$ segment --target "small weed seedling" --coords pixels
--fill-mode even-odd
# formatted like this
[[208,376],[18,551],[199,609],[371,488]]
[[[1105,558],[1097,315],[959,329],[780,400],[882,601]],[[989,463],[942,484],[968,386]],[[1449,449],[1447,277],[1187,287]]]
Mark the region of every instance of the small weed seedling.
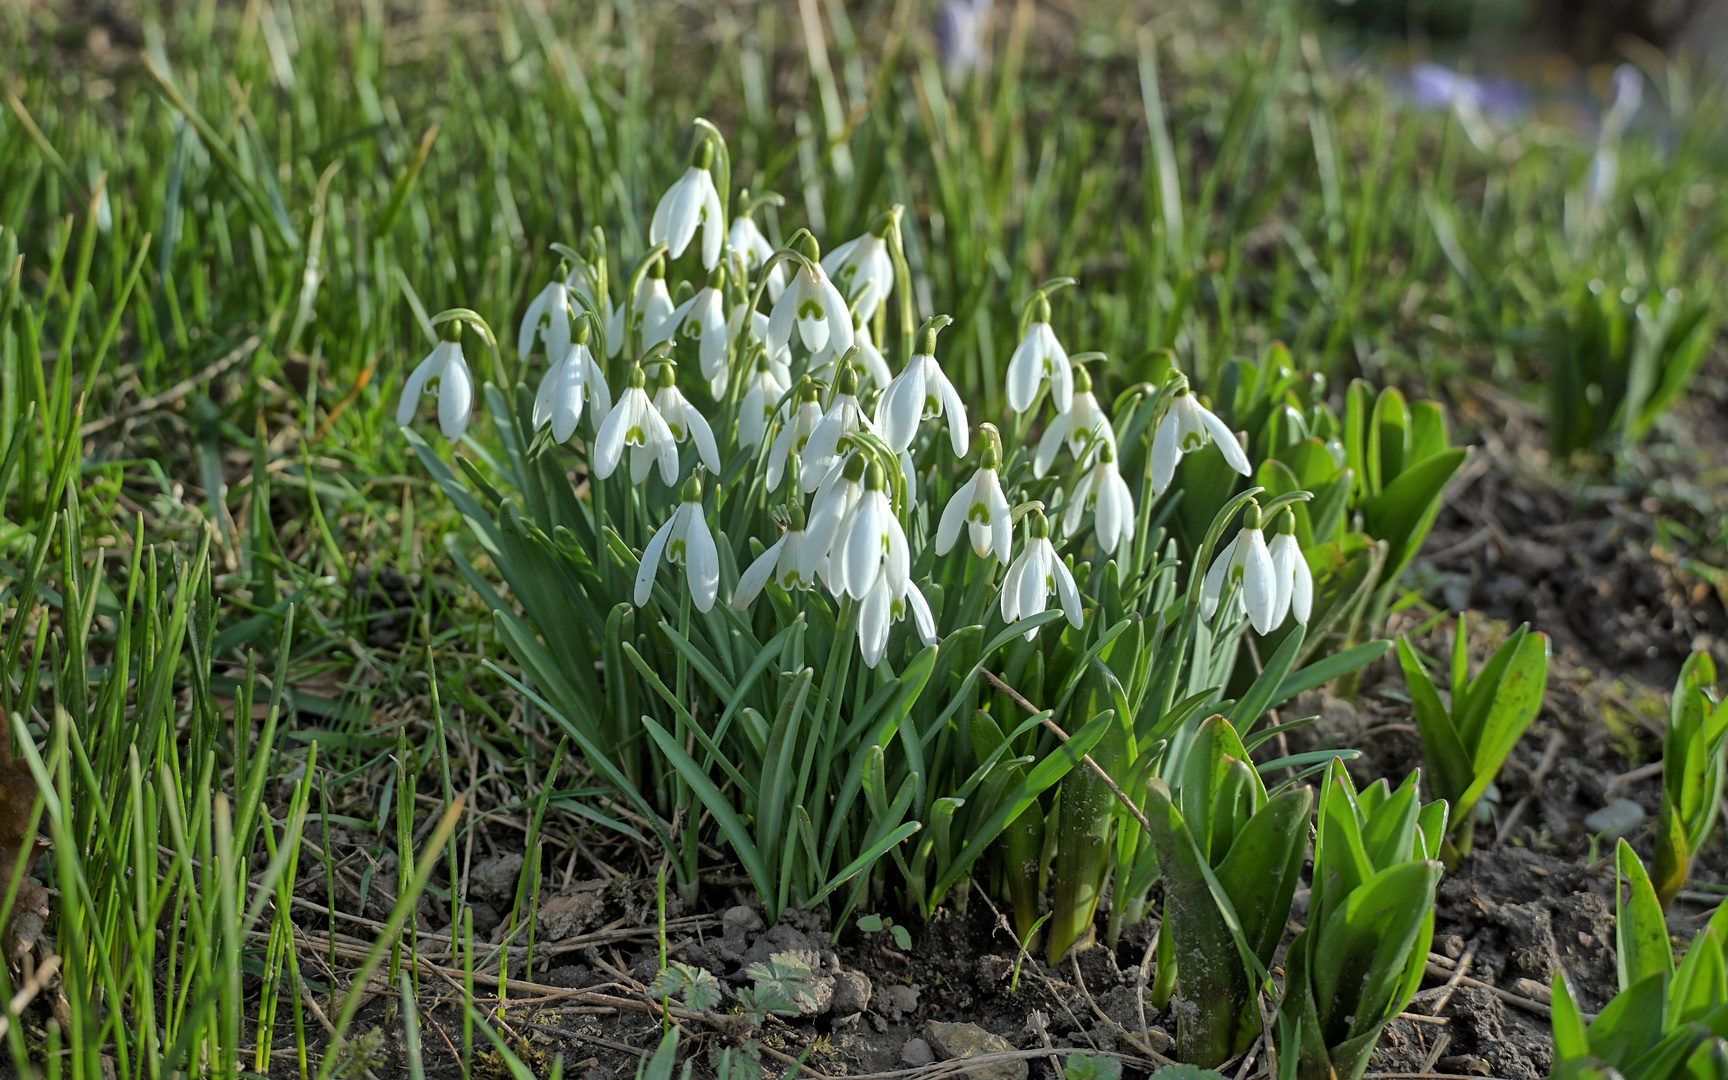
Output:
[[1663,747],[1663,788],[1658,821],[1657,842],[1652,870],[1655,893],[1665,911],[1684,884],[1693,854],[1701,849],[1715,823],[1724,789],[1725,744],[1728,740],[1728,705],[1716,701],[1716,667],[1707,653],[1694,652],[1683,667],[1673,693]]
[[795,1016],[817,1004],[812,979],[813,972],[809,964],[791,952],[773,953],[768,961],[755,963],[746,968],[746,976],[753,981],[755,987],[740,989],[739,996],[745,1012],[756,1026],[761,1026],[768,1015]]
[[719,981],[707,970],[677,961],[673,961],[661,970],[649,989],[649,995],[657,1000],[675,999],[693,1012],[705,1012],[718,1004],[723,996]]
[[1120,1080],[1122,1073],[1122,1064],[1116,1058],[1101,1054],[1090,1054],[1079,1052],[1073,1052],[1068,1055],[1063,1064],[1063,1072],[1064,1080]]
[[886,931],[890,934],[898,948],[903,951],[909,951],[913,945],[910,933],[904,926],[894,923],[892,919],[874,914],[860,916],[856,923],[857,928],[864,933],[870,934]]

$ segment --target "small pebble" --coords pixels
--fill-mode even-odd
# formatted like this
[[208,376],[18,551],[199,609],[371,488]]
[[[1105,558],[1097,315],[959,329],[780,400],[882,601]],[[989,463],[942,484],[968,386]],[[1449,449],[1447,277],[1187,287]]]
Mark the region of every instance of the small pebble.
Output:
[[1638,825],[1646,817],[1646,812],[1640,804],[1630,799],[1619,798],[1586,816],[1582,823],[1587,832],[1599,835],[1618,836]]
[[901,1053],[902,1060],[906,1065],[916,1068],[927,1066],[934,1063],[934,1054],[929,1044],[923,1038],[913,1038],[904,1044]]

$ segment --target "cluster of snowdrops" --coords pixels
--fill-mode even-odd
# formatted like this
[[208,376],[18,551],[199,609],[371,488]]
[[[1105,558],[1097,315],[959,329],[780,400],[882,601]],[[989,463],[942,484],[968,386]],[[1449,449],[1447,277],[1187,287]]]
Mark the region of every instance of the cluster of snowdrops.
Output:
[[[1051,323],[1050,294],[1072,280],[1049,282],[1028,298],[1006,376],[1006,399],[1018,431],[1043,423],[1020,480],[1042,481],[1068,456],[1067,484],[1045,485],[1046,503],[1008,480],[1002,434],[984,422],[975,440],[968,408],[936,357],[945,315],[914,325],[898,208],[879,216],[868,231],[822,253],[814,236],[802,228],[777,250],[752,216],[772,195],[744,205],[730,220],[714,174],[717,133],[701,124],[690,166],[660,199],[649,228],[650,247],[615,301],[608,286],[603,241],[584,254],[561,244],[565,274],[545,284],[521,318],[516,351],[524,364],[538,348],[549,361],[532,404],[535,431],[562,445],[582,436],[591,475],[603,480],[626,466],[633,484],[682,485],[681,499],[641,549],[632,598],[646,605],[662,562],[682,570],[691,604],[706,613],[720,597],[721,563],[704,501],[705,489],[755,468],[781,535],[765,538],[731,590],[730,605],[742,612],[768,587],[792,592],[820,587],[858,604],[857,636],[864,663],[877,666],[893,625],[909,616],[924,644],[939,640],[937,621],[911,570],[916,562],[907,529],[921,488],[912,452],[921,435],[946,440],[965,479],[942,508],[932,537],[914,536],[945,557],[964,539],[975,557],[1001,564],[1000,611],[1005,624],[1044,612],[1054,597],[1071,626],[1083,627],[1084,602],[1061,548],[1082,543],[1087,530],[1106,557],[1145,528],[1146,510],[1170,488],[1180,458],[1213,442],[1236,473],[1251,474],[1240,438],[1171,373],[1139,505],[1119,469],[1117,434],[1094,393],[1086,362],[1108,362],[1100,353],[1069,356]],[[1314,584],[1287,508],[1268,522],[1250,502],[1236,536],[1219,550],[1203,580],[1201,614],[1241,616],[1261,635],[1310,614]],[[497,363],[496,339],[479,315],[460,308],[437,316],[441,339],[406,380],[397,423],[411,424],[421,395],[435,395],[442,434],[459,441],[474,411],[476,386],[460,342],[465,324],[484,336]],[[890,304],[898,298],[906,356],[896,372],[881,348]],[[687,285],[669,286],[666,275],[694,252],[706,276]],[[729,471],[734,455],[748,455],[749,465]]]

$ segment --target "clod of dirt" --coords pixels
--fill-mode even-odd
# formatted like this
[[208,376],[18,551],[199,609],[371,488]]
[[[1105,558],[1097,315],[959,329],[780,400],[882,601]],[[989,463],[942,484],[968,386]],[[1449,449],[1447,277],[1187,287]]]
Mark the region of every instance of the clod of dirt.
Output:
[[928,1042],[921,1038],[915,1038],[906,1042],[901,1051],[901,1060],[910,1067],[919,1068],[933,1064],[935,1060],[934,1054]]
[[[928,1027],[931,1046],[943,1060],[960,1059],[1013,1051],[1015,1047],[1004,1038],[989,1032],[976,1024],[932,1022]],[[968,1071],[978,1080],[1027,1080],[1029,1070],[1026,1061],[1016,1060],[982,1067]]]
[[468,883],[469,895],[478,899],[495,902],[507,902],[513,899],[524,860],[521,853],[509,853],[484,860],[473,866],[469,874]]
[[831,1008],[836,1016],[848,1016],[863,1012],[869,1007],[872,996],[872,986],[869,979],[860,973],[852,971],[841,971],[833,977],[833,994]]
[[819,970],[822,964],[821,946],[807,934],[782,921],[757,938],[742,955],[745,965],[768,961],[774,954],[791,953],[814,970]]
[[882,996],[893,1019],[898,1021],[903,1014],[913,1014],[918,1010],[920,986],[909,986],[893,983],[882,987]]
[[595,982],[592,970],[585,965],[576,964],[556,966],[546,973],[542,981],[551,986],[571,989],[589,986]]
[[608,884],[603,878],[572,883],[559,893],[546,900],[539,909],[538,925],[544,941],[555,941],[572,936],[589,926],[599,922],[605,908],[604,892]]
[[1448,1030],[1462,1047],[1487,1063],[1491,1075],[1509,1080],[1535,1080],[1546,1075],[1551,1064],[1552,1048],[1546,1037],[1524,1030],[1523,1025],[1507,1024],[1506,1009],[1500,999],[1486,990],[1467,986],[1457,992],[1452,1005],[1452,1021]]

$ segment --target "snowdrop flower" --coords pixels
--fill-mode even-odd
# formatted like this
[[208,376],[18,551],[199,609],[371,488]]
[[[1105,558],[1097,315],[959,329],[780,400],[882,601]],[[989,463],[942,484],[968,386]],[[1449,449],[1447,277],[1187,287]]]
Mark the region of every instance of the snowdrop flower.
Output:
[[1093,443],[1101,442],[1115,449],[1115,438],[1112,425],[1093,396],[1090,377],[1083,366],[1073,372],[1073,389],[1068,408],[1054,417],[1044,430],[1034,454],[1034,477],[1041,478],[1046,475],[1064,441],[1075,459],[1081,459]]
[[884,213],[869,231],[834,248],[821,263],[823,269],[841,293],[852,305],[860,320],[868,320],[873,316],[878,305],[889,296],[894,284],[894,271],[886,240],[892,219]]
[[864,495],[865,458],[853,452],[835,473],[820,488],[812,502],[812,510],[800,551],[798,569],[804,579],[812,581],[832,552],[838,550],[836,538]]
[[1005,566],[1010,562],[1012,537],[1011,507],[1002,488],[998,472],[1000,455],[993,438],[987,436],[980,460],[980,467],[970,480],[959,488],[947,503],[939,523],[935,539],[935,552],[943,556],[953,547],[963,525],[967,527],[972,549],[979,558],[986,558],[992,555]]
[[672,363],[661,362],[658,374],[658,388],[653,400],[653,408],[664,421],[674,441],[680,443],[689,439],[694,442],[703,468],[715,476],[721,474],[719,452],[709,423],[682,394],[675,384],[675,372]]
[[802,486],[806,492],[814,491],[839,462],[842,438],[861,429],[875,433],[874,424],[863,414],[857,396],[859,379],[848,359],[842,359],[835,391],[827,409],[813,430],[800,456]]
[[765,479],[768,491],[776,490],[783,476],[789,454],[801,455],[822,414],[815,386],[807,377],[802,377],[793,414],[783,423],[770,448]]
[[412,424],[418,399],[434,379],[437,383],[438,412],[441,431],[448,440],[457,441],[463,434],[470,418],[474,392],[472,376],[463,356],[460,341],[461,323],[453,319],[443,326],[444,337],[412,372],[404,386],[396,417],[399,427]]
[[938,641],[933,615],[926,600],[917,586],[908,582],[902,596],[894,599],[886,578],[879,578],[859,609],[858,629],[861,657],[868,668],[875,669],[883,656],[892,622],[900,621],[910,611],[922,642],[928,646]]
[[645,390],[645,377],[639,365],[632,364],[628,385],[602,423],[596,437],[591,464],[594,476],[605,480],[616,470],[626,447],[631,451],[630,472],[633,484],[642,484],[654,463],[658,462],[662,482],[669,486],[677,482],[679,464],[677,442],[665,419],[655,407]]
[[800,504],[792,503],[788,509],[788,528],[776,542],[765,550],[741,575],[731,603],[734,610],[745,611],[771,579],[783,590],[810,589],[815,582],[803,576],[798,567],[805,533],[805,515]]
[[1218,611],[1221,598],[1227,587],[1235,587],[1231,608],[1244,608],[1256,633],[1264,635],[1276,628],[1281,619],[1275,619],[1279,587],[1276,570],[1261,528],[1262,516],[1257,503],[1250,501],[1244,514],[1243,527],[1227,547],[1217,554],[1202,583],[1201,598],[1201,616],[1209,620]]
[[870,463],[865,488],[856,505],[839,529],[829,554],[830,569],[834,575],[834,584],[855,600],[864,600],[881,580],[887,582],[889,598],[896,599],[903,595],[909,580],[910,556],[904,532],[886,492],[886,475],[880,463]]
[[1040,294],[1036,299],[1036,309],[1026,334],[1012,355],[1007,370],[1007,396],[1010,407],[1015,413],[1023,413],[1031,408],[1040,384],[1048,380],[1053,401],[1059,414],[1069,412],[1074,390],[1073,377],[1066,352],[1056,337],[1049,323],[1050,311],[1048,301]]
[[937,332],[948,323],[947,316],[927,321],[919,336],[919,346],[903,370],[893,378],[877,401],[874,419],[882,437],[897,454],[906,451],[913,441],[919,424],[923,419],[940,417],[946,421],[952,449],[956,457],[964,457],[969,444],[969,430],[965,404],[933,356]]
[[611,409],[611,397],[603,373],[596,362],[588,345],[587,322],[578,329],[579,340],[565,349],[552,364],[543,378],[537,393],[532,416],[533,425],[536,430],[550,424],[554,441],[565,443],[574,433],[588,398],[595,400],[595,417],[604,417]]
[[739,443],[741,447],[754,448],[760,446],[764,437],[768,421],[775,407],[790,388],[769,360],[765,352],[758,352],[754,371],[747,377],[738,419]]
[[[766,340],[771,353],[781,351],[787,347],[795,324],[806,349],[818,354],[832,340],[836,352],[843,353],[853,345],[851,312],[846,302],[812,254],[795,269],[793,279],[772,307]],[[814,250],[814,240],[808,240],[805,246]]]
[[[751,217],[744,213],[733,220],[728,235],[728,242],[732,249],[739,254],[747,273],[753,273],[765,264],[774,253],[774,249]],[[786,287],[784,267],[776,263],[768,272],[766,287],[771,301],[778,300]]]
[[1229,467],[1244,476],[1250,476],[1251,469],[1246,455],[1234,434],[1225,423],[1195,399],[1184,377],[1155,434],[1151,456],[1152,481],[1154,497],[1161,497],[1170,485],[1178,461],[1184,455],[1201,449],[1209,442],[1217,444]]
[[[1012,624],[1018,620],[1046,611],[1049,595],[1055,592],[1068,623],[1077,630],[1083,628],[1083,612],[1080,594],[1071,572],[1057,555],[1049,539],[1049,526],[1043,511],[1035,508],[1028,512],[1029,537],[1027,544],[1009,567],[1001,587],[1001,613],[1005,623]],[[1033,640],[1038,632],[1036,627],[1024,635],[1027,641]]]
[[698,341],[701,370],[716,398],[724,395],[727,376],[727,355],[730,339],[729,326],[724,304],[725,271],[722,266],[710,274],[706,285],[676,309],[651,335],[645,333],[644,344],[649,347],[659,342],[677,337]]
[[1292,512],[1288,508],[1280,514],[1278,533],[1267,547],[1272,560],[1277,591],[1271,623],[1275,627],[1282,624],[1286,614],[1293,614],[1297,622],[1306,625],[1311,613],[1313,586],[1311,570],[1294,534],[1295,520]]
[[718,263],[725,231],[721,201],[708,168],[712,161],[713,146],[705,140],[699,152],[697,161],[688,167],[682,177],[671,186],[659,202],[650,224],[649,244],[668,243],[668,255],[674,259],[683,255],[700,225],[703,232],[701,255],[704,269],[712,270]]
[[521,358],[529,357],[537,336],[544,342],[546,356],[553,361],[563,357],[571,342],[571,324],[578,314],[569,295],[569,289],[564,281],[553,280],[546,285],[528,306],[519,329],[517,353]]
[[1085,510],[1094,509],[1095,533],[1099,549],[1107,555],[1113,554],[1119,544],[1131,544],[1134,530],[1134,508],[1131,492],[1119,473],[1114,446],[1109,443],[1100,443],[1093,464],[1082,476],[1070,496],[1063,520],[1064,536],[1072,536],[1080,526]]
[[[672,316],[675,309],[664,278],[664,265],[662,260],[656,259],[638,284],[632,307],[633,328],[640,331],[644,343],[652,340],[663,323]],[[621,305],[612,309],[607,328],[607,342],[608,357],[616,357],[623,347],[626,328],[624,324],[625,306]]]
[[701,481],[693,476],[687,481],[679,507],[652,537],[642,555],[634,585],[633,601],[639,608],[647,603],[662,556],[672,565],[684,567],[687,584],[693,602],[698,611],[706,613],[712,608],[716,599],[719,580],[719,565],[716,546],[706,520],[701,501]]

